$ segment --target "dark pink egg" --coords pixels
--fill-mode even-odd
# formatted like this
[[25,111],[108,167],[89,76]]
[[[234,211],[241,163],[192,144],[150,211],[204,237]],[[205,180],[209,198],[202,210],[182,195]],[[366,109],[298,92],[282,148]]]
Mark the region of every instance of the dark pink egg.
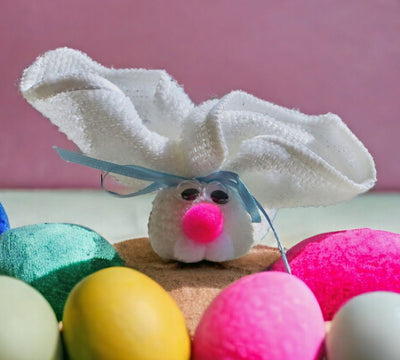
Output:
[[278,272],[264,272],[247,276],[242,278],[226,288],[216,297],[204,314],[195,333],[193,341],[193,360],[284,360],[315,360],[321,358],[321,350],[325,334],[323,318],[318,304],[310,289],[299,279],[289,274]]
[[[347,300],[364,293],[376,291],[391,291],[400,293],[400,234],[364,228],[358,229],[321,234],[302,241],[288,251],[287,254],[293,274],[305,282],[314,293],[321,307],[325,320],[330,320],[337,311]],[[279,260],[271,267],[272,270],[285,271],[283,261]]]

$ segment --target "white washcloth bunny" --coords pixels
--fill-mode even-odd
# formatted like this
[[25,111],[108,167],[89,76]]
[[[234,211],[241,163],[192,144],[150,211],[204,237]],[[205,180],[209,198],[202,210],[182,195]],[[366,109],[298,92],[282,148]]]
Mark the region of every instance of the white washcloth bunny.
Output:
[[[161,257],[194,263],[203,259],[222,261],[240,257],[248,251],[254,243],[252,221],[238,192],[217,182],[206,183],[198,180],[219,170],[231,171],[237,173],[255,198],[269,209],[288,207],[326,205],[346,200],[370,189],[377,179],[373,159],[364,146],[335,114],[311,116],[267,102],[241,91],[234,91],[219,99],[211,100],[195,106],[183,90],[165,71],[138,69],[110,69],[100,65],[81,52],[61,47],[40,57],[24,72],[20,87],[23,95],[29,103],[47,117],[78,146],[83,153],[92,157],[123,165],[136,165],[197,180],[186,180],[176,187],[169,186],[158,192],[153,203],[153,210],[149,220],[149,238],[154,249]],[[144,188],[149,182],[123,177],[117,177],[122,182],[128,183],[135,191]]]

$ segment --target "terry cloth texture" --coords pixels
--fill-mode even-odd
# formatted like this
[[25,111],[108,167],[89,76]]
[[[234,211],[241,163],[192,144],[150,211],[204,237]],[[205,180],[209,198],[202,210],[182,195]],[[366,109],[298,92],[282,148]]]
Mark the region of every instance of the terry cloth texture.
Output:
[[214,263],[205,261],[193,264],[186,264],[162,259],[153,251],[147,238],[143,238],[124,241],[113,245],[124,261],[126,265],[142,272],[152,278],[171,294],[184,314],[190,334],[193,335],[202,315],[210,303],[221,290],[233,282],[246,275],[263,271],[280,257],[279,250],[261,245],[256,246],[247,254],[239,259],[218,263]]
[[58,320],[61,320],[64,305],[70,291],[83,278],[96,271],[106,267],[123,265],[123,262],[112,246],[103,237],[91,230],[77,225],[69,224],[54,223],[50,224],[38,224],[12,229],[0,235],[0,275],[8,275],[23,280],[38,290],[48,301],[55,311]]
[[[195,106],[181,87],[164,70],[126,69],[113,69],[102,66],[81,52],[67,48],[60,48],[46,53],[40,57],[24,72],[20,86],[21,92],[28,102],[54,123],[87,155],[120,164],[133,164],[185,176],[205,176],[218,170],[229,170],[238,173],[253,195],[267,208],[325,205],[347,200],[370,189],[376,181],[374,162],[367,150],[337,115],[330,114],[311,116],[264,101],[242,91],[234,91],[219,99],[211,100]],[[145,187],[143,181],[118,178],[123,182],[129,183],[136,190]]]

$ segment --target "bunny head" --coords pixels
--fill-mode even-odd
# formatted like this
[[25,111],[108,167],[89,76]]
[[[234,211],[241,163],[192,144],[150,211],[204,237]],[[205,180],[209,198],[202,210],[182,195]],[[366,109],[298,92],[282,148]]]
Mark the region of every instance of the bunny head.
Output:
[[149,237],[153,248],[162,258],[175,259],[185,262],[197,262],[204,259],[218,262],[239,257],[247,253],[253,244],[253,229],[250,216],[243,207],[240,198],[236,192],[230,190],[222,184],[217,182],[203,183],[196,180],[182,181],[178,186],[161,190],[156,196],[153,203],[153,208],[149,220]]
[[161,257],[186,262],[196,262],[202,260],[223,261],[243,256],[256,242],[253,223],[259,220],[254,212],[254,202],[267,208],[267,214],[284,207],[327,205],[346,200],[370,189],[376,181],[375,167],[371,155],[337,115],[331,114],[312,116],[272,104],[241,91],[234,91],[219,99],[210,100],[195,106],[183,90],[165,71],[138,69],[109,69],[95,62],[81,52],[66,48],[61,48],[47,53],[37,59],[23,74],[20,89],[27,101],[55,124],[92,160],[78,162],[114,173],[117,180],[127,185],[139,194],[158,190],[149,221],[149,237],[153,248]]

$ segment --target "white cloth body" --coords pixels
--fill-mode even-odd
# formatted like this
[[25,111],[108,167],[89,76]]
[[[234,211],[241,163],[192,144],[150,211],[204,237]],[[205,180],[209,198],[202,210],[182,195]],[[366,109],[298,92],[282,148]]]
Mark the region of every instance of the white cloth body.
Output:
[[[150,216],[148,227],[151,244],[154,250],[162,257],[168,259],[175,259],[184,262],[197,262],[203,259],[218,262],[232,259],[240,257],[247,253],[253,244],[253,229],[250,217],[241,204],[241,201],[237,194],[230,192],[230,201],[226,204],[218,205],[222,212],[224,217],[224,228],[222,234],[215,240],[207,244],[203,244],[193,241],[186,235],[182,229],[182,218],[189,209],[196,204],[203,202],[212,202],[210,198],[204,193],[192,202],[181,199],[177,188],[167,188],[158,193],[153,202],[153,209]],[[203,184],[205,188],[208,186]]]
[[[338,116],[331,114],[311,116],[264,101],[242,91],[234,91],[219,99],[211,100],[195,106],[181,87],[164,70],[126,69],[109,69],[95,62],[79,51],[61,47],[40,57],[24,72],[20,87],[22,93],[29,103],[47,117],[79,147],[82,152],[90,156],[120,164],[133,164],[188,177],[205,176],[218,170],[228,170],[238,173],[252,194],[261,204],[270,209],[289,207],[327,205],[350,199],[370,189],[376,181],[376,173],[373,159],[366,149]],[[168,224],[150,221],[149,233],[155,250],[158,243],[166,240],[156,238]],[[135,191],[147,185],[142,181],[118,177]],[[162,246],[161,256],[176,258]],[[153,212],[158,213],[160,204],[155,200]],[[180,254],[179,260],[185,261],[185,255]],[[233,232],[226,228],[231,237]],[[191,258],[189,248],[187,258]]]

